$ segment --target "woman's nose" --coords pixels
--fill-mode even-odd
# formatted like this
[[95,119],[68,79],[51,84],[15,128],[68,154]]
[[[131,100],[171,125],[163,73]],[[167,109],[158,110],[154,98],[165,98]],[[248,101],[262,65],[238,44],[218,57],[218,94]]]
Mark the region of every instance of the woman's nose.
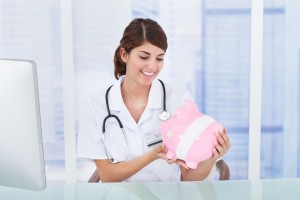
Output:
[[148,68],[155,70],[157,68],[157,64],[158,64],[156,60],[157,59],[151,59],[148,64],[147,67]]

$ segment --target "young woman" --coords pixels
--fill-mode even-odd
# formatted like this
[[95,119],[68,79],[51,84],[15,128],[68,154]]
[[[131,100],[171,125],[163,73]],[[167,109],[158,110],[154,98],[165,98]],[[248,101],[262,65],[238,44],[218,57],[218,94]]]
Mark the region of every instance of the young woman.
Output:
[[[79,126],[78,147],[78,157],[93,160],[97,167],[98,173],[102,182],[137,181],[158,181],[203,180],[209,175],[216,161],[226,153],[230,147],[229,139],[225,130],[216,134],[217,138],[212,157],[198,164],[196,169],[188,169],[184,162],[180,160],[170,160],[166,158],[166,147],[161,144],[151,145],[160,139],[159,127],[162,121],[169,117],[167,113],[174,115],[178,107],[182,105],[185,99],[191,99],[188,92],[179,90],[163,83],[156,78],[163,68],[165,54],[168,46],[166,34],[158,23],[150,19],[143,19],[139,18],[133,20],[125,29],[119,46],[116,50],[114,59],[115,67],[115,77],[118,81],[111,87],[102,90],[89,96],[87,102],[87,106],[82,114]],[[161,116],[162,111],[167,111],[163,114],[166,118]]]

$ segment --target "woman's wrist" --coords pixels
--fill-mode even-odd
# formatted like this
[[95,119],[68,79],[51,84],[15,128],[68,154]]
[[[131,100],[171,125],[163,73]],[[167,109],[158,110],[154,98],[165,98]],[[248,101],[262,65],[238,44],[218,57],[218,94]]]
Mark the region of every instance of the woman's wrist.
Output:
[[214,155],[208,159],[209,161],[210,162],[214,164],[218,159],[218,157],[217,159]]
[[157,159],[158,159],[157,155],[156,154],[153,150],[149,150],[151,151],[148,151],[145,155],[147,159],[149,162],[150,163],[156,160]]

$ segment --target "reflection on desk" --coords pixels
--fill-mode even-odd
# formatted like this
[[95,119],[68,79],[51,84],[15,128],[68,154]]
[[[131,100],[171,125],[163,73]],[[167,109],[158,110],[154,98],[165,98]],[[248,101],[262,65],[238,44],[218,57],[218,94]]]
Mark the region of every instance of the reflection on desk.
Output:
[[0,186],[0,199],[2,200],[25,199],[38,200],[45,199],[58,200],[62,199],[67,200],[71,200],[75,199],[82,200],[96,200],[105,199],[128,200],[173,200],[177,199],[198,200],[214,200],[219,199],[230,200],[234,199],[245,200],[251,200],[270,199],[274,200],[279,199],[287,200],[294,199],[300,199],[300,179],[274,179],[272,180],[263,180],[255,181],[241,180],[202,182],[173,182],[141,183],[81,183],[75,184],[49,183],[45,189],[37,192]]

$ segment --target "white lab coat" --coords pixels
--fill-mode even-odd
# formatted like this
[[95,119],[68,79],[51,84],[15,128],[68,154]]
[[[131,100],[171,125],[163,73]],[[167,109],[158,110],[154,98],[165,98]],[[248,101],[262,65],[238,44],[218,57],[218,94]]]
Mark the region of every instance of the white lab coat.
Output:
[[[109,92],[109,105],[111,114],[118,116],[124,127],[124,134],[126,135],[128,146],[122,132],[116,120],[112,118],[108,119],[105,124],[106,129],[105,134],[106,146],[109,151],[117,161],[127,159],[129,160],[141,155],[153,148],[146,146],[149,142],[145,136],[150,133],[159,134],[159,128],[161,121],[158,117],[163,108],[163,92],[161,84],[157,79],[153,81],[150,91],[147,105],[138,123],[131,116],[124,103],[122,98],[120,86],[126,76],[122,76],[114,85]],[[80,117],[78,141],[77,157],[93,160],[102,159],[107,159],[102,138],[102,126],[104,118],[108,115],[105,100],[105,95],[107,88],[102,88],[104,89],[88,96],[87,103]],[[165,161],[161,159],[157,159],[125,181],[145,182],[146,181],[179,181],[181,175],[179,166],[175,164],[170,165]],[[191,97],[187,91],[182,91],[165,84],[166,92],[166,109],[173,116],[179,106],[183,105],[184,100]]]

